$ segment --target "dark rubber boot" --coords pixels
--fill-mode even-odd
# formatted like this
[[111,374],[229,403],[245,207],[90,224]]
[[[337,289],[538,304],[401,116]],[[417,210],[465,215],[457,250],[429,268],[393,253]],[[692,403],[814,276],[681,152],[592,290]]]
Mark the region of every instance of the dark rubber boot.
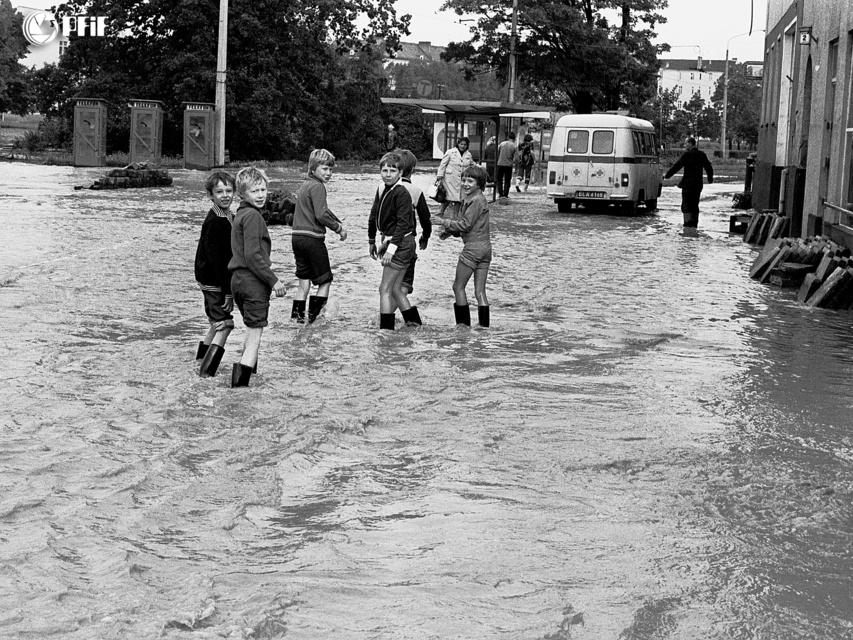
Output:
[[242,363],[234,363],[232,370],[231,388],[240,387],[247,387],[252,373],[252,368],[241,364]]
[[380,313],[380,329],[385,329],[393,331],[395,328],[395,313]]
[[201,363],[199,371],[199,376],[204,377],[214,377],[224,354],[224,348],[218,345],[212,344],[208,349]]
[[306,300],[294,300],[292,306],[291,319],[296,321],[297,323],[304,324],[305,320],[305,316]]
[[407,326],[420,326],[423,324],[420,317],[418,310],[416,306],[413,306],[408,309],[402,312],[402,316],[404,321]]
[[202,341],[199,341],[196,356],[196,360],[200,360],[204,358],[209,347],[210,346],[206,344]]
[[470,313],[470,307],[467,305],[458,305],[454,304],[454,312],[457,325],[463,325],[470,326],[471,322]]
[[310,295],[308,307],[308,322],[309,324],[314,322],[325,306],[329,297],[311,296]]
[[481,327],[490,327],[490,309],[488,305],[483,306],[478,306],[478,322]]

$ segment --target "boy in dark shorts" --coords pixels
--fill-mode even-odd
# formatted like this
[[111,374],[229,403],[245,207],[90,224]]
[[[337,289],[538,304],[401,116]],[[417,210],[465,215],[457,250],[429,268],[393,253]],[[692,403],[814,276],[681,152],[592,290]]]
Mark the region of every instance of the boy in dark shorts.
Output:
[[239,171],[236,177],[236,190],[241,202],[234,218],[231,237],[232,258],[227,266],[232,273],[231,284],[234,300],[242,315],[246,329],[243,352],[240,362],[233,365],[231,387],[247,386],[257,359],[263,328],[268,325],[269,300],[273,291],[277,297],[285,296],[286,287],[271,269],[271,239],[262,215],[262,211],[267,198],[267,177],[255,167],[247,167]]
[[202,361],[199,372],[202,377],[214,376],[223,356],[225,343],[234,326],[233,315],[233,299],[230,285],[231,273],[227,267],[232,255],[230,242],[233,216],[230,211],[234,190],[234,177],[227,172],[215,171],[206,179],[205,188],[212,201],[212,206],[203,223],[194,262],[195,277],[204,298],[204,308],[209,324],[209,328],[203,340],[198,343],[196,359]]
[[328,209],[326,185],[330,180],[335,162],[334,156],[326,149],[316,149],[309,155],[308,178],[301,186],[297,194],[293,220],[292,245],[296,266],[296,277],[300,280],[293,302],[291,318],[300,323],[305,323],[305,309],[312,283],[318,287],[317,296],[311,296],[308,305],[308,322],[312,323],[326,304],[333,278],[327,249],[325,243],[325,233],[327,228],[337,233],[342,241],[347,238],[347,233],[339,219]]
[[[403,279],[415,252],[414,230],[415,226],[415,215],[410,194],[403,184],[401,177],[402,160],[399,154],[392,152],[385,154],[380,161],[380,173],[384,185],[377,190],[368,223],[369,256],[374,259],[379,258],[383,268],[380,290],[380,329],[395,330],[395,309],[399,307],[406,324],[422,325],[417,307],[412,306],[402,285]],[[379,247],[376,242],[377,229],[381,235]]]
[[444,225],[446,230],[461,234],[464,246],[458,260],[453,289],[455,298],[454,311],[457,325],[461,324],[470,326],[470,311],[465,290],[472,275],[474,276],[475,295],[477,300],[479,324],[483,327],[490,327],[489,303],[486,294],[486,282],[492,255],[492,247],[490,239],[490,224],[488,203],[482,191],[486,187],[487,171],[478,165],[472,165],[462,171],[462,187],[463,201],[459,216],[454,219],[445,219],[435,216],[431,223]]
[[[411,182],[411,176],[417,164],[417,157],[409,150],[405,149],[398,152],[404,164],[401,169],[403,186],[407,189],[411,197],[413,207],[421,226],[423,232],[418,243],[418,248],[423,252],[427,247],[432,228],[430,220],[430,212],[423,191]],[[402,286],[407,295],[413,293],[414,285],[415,264],[418,258],[416,252],[403,278]],[[413,229],[413,236],[416,236],[416,229]]]

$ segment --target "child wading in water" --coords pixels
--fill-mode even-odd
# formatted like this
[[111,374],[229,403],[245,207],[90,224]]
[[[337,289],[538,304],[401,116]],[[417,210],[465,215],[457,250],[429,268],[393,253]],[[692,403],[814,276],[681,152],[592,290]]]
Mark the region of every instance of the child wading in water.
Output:
[[234,178],[229,173],[218,171],[210,175],[205,183],[206,190],[213,203],[203,223],[194,263],[194,273],[204,298],[204,308],[209,324],[209,328],[203,340],[198,343],[196,359],[202,361],[198,374],[203,377],[214,376],[223,356],[225,343],[234,326],[232,313],[234,304],[230,286],[231,274],[227,266],[232,256],[231,245],[232,216],[229,209],[232,202],[234,190]]
[[327,302],[333,277],[325,241],[325,233],[327,228],[337,233],[342,241],[347,238],[347,233],[339,219],[328,209],[326,185],[331,178],[335,160],[334,156],[326,149],[316,149],[310,153],[307,179],[298,190],[293,221],[292,245],[296,266],[296,276],[299,280],[298,288],[294,297],[291,318],[301,323],[305,323],[305,309],[312,283],[318,287],[317,296],[311,296],[308,305],[308,323],[313,322]]
[[[392,152],[385,154],[380,161],[380,173],[384,185],[377,190],[368,223],[369,256],[374,259],[379,258],[383,267],[380,289],[380,329],[395,330],[395,309],[399,306],[406,324],[422,325],[417,308],[410,303],[403,285],[403,280],[415,253],[415,214],[410,193],[403,184],[401,177],[401,169],[404,163],[399,154]],[[379,247],[376,242],[377,229],[381,235]]]
[[431,223],[443,225],[448,232],[461,234],[464,246],[458,260],[453,288],[455,298],[454,311],[456,324],[471,325],[470,311],[466,294],[466,287],[472,275],[474,276],[474,288],[478,306],[478,318],[480,327],[490,327],[489,303],[486,294],[486,283],[492,255],[492,247],[490,239],[490,224],[488,203],[482,191],[485,187],[488,175],[485,169],[477,165],[472,165],[462,171],[462,185],[463,201],[459,215],[454,220],[435,216]]
[[268,181],[264,173],[254,167],[247,167],[239,171],[236,177],[236,189],[241,202],[234,219],[231,237],[232,258],[228,266],[232,273],[231,288],[236,303],[243,317],[246,333],[241,361],[233,365],[231,387],[247,386],[257,360],[263,328],[267,326],[270,298],[273,290],[278,297],[284,296],[286,291],[285,284],[281,282],[271,268],[271,239],[261,212],[266,202]]

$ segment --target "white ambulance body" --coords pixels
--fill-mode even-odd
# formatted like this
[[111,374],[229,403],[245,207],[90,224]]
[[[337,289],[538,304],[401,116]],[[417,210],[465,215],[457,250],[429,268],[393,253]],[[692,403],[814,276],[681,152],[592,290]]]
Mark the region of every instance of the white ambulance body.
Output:
[[560,212],[569,212],[573,205],[582,204],[586,206],[617,204],[627,211],[635,212],[640,205],[648,211],[655,210],[662,186],[658,140],[653,125],[645,120],[612,114],[572,114],[561,117],[555,127],[550,147],[547,182],[547,193],[555,202]]

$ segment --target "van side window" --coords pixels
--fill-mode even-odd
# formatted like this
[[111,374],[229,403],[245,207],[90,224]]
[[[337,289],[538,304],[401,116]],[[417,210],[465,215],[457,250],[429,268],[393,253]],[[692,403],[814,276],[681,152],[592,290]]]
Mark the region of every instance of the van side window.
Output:
[[568,133],[567,152],[574,154],[583,154],[587,153],[589,144],[589,132],[585,130],[570,130]]
[[643,134],[646,140],[648,151],[647,150],[648,155],[652,156],[656,155],[656,146],[654,136],[653,134],[647,132]]
[[653,150],[652,146],[650,142],[649,135],[647,132],[641,132],[640,135],[642,140],[643,148],[643,155],[648,156],[653,155]]
[[642,155],[642,149],[641,136],[640,132],[632,131],[633,144],[634,150],[634,156]]
[[613,152],[614,144],[614,132],[609,130],[600,130],[593,133],[592,146],[592,152],[596,154],[609,154]]

